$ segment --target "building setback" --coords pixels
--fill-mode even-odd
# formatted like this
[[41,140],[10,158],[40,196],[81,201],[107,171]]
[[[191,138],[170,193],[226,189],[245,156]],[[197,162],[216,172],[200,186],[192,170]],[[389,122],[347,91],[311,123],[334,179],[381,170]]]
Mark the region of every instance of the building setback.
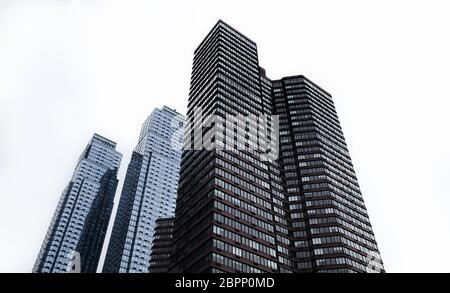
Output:
[[332,99],[331,95],[303,76],[295,76],[274,80],[269,79],[259,64],[256,44],[223,21],[219,21],[213,28],[195,51],[191,80],[184,148],[181,165],[169,271],[178,273],[190,272],[384,272],[383,266]]
[[161,109],[155,109],[143,125],[138,144],[133,152],[126,176],[103,268],[103,272],[119,273],[124,272],[136,273],[141,272],[148,272],[151,256],[153,236],[157,219],[163,217],[169,217],[174,215],[179,173],[183,132],[184,116],[165,106]]
[[116,143],[95,133],[91,140],[80,157],[70,182],[63,192],[34,266],[32,272],[43,273],[59,273],[72,271],[76,265],[75,269],[81,272],[96,272],[97,267],[112,210],[114,197],[118,181],[117,174],[122,155],[115,150]]

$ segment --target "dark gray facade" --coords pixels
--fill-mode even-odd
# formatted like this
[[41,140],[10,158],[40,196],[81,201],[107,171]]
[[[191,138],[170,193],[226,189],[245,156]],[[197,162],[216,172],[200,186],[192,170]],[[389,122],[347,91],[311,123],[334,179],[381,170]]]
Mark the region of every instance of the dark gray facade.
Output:
[[34,266],[32,272],[47,273],[61,273],[73,270],[74,261],[78,262],[78,270],[82,272],[96,272],[105,236],[112,210],[114,197],[118,181],[117,174],[122,155],[115,150],[116,143],[99,135],[95,134],[82,154],[78,162],[71,180],[62,195]]
[[375,239],[346,144],[331,95],[303,76],[291,76],[273,82],[274,114],[279,115],[280,129],[280,157],[285,187],[285,193],[288,200],[290,233],[292,238],[291,254],[299,272],[368,272],[384,270]]
[[173,242],[173,234],[174,218],[161,218],[156,221],[156,225],[155,230],[152,250],[151,259],[149,270],[150,273],[165,273],[169,272],[170,264],[171,251]]
[[303,76],[286,77],[280,80],[270,80],[259,65],[256,43],[220,20],[196,49],[193,63],[184,148],[182,159],[171,254],[170,272],[241,272],[252,273],[275,272],[384,272],[383,266],[332,100],[329,94]]

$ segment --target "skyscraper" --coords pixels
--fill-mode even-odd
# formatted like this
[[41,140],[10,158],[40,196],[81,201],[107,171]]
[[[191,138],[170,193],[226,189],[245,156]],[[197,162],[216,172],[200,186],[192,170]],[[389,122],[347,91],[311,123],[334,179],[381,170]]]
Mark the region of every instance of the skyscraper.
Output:
[[118,181],[117,174],[122,155],[115,150],[116,143],[95,133],[91,140],[80,157],[71,180],[63,192],[55,212],[37,259],[33,268],[33,272],[54,273],[71,271],[78,260],[78,270],[82,272],[95,272],[97,267],[113,205],[114,197]]
[[148,272],[151,255],[153,236],[157,219],[174,216],[176,196],[178,183],[184,122],[184,116],[165,106],[161,109],[155,109],[143,124],[138,143],[133,153],[128,168],[106,256],[103,272]]
[[332,100],[331,95],[303,76],[295,76],[271,81],[259,65],[256,44],[223,21],[219,21],[195,50],[188,107],[184,149],[182,159],[176,211],[173,230],[173,244],[170,272],[383,272],[383,266]]
[[288,200],[293,247],[292,251],[298,271],[330,272],[361,272],[384,271],[373,232],[338,118],[331,95],[303,76],[291,76],[273,82],[274,112],[280,116],[280,159],[284,175],[285,193]]
[[170,266],[170,261],[172,244],[173,236],[173,230],[174,218],[159,218],[156,222],[151,259],[149,270],[150,273],[168,273]]

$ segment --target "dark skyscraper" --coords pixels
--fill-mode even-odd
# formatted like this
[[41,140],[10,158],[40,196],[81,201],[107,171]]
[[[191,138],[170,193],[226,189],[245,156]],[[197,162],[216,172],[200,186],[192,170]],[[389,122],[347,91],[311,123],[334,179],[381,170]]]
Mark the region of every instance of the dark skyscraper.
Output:
[[95,134],[79,159],[72,178],[61,197],[32,272],[54,273],[72,271],[74,262],[78,261],[78,270],[82,272],[96,272],[97,267],[112,210],[114,197],[118,181],[117,174],[122,155],[114,149],[117,144],[99,135]]
[[165,273],[169,271],[170,265],[170,260],[173,236],[173,230],[174,218],[163,218],[156,220],[156,224],[151,257],[150,268],[149,273]]
[[335,272],[355,271],[360,272],[382,271],[383,267],[364,203],[331,96],[331,95],[303,76],[292,76],[273,82],[274,111],[280,118],[280,156],[288,204],[293,245],[292,251],[298,270],[302,271]]
[[184,150],[181,164],[176,213],[173,230],[173,242],[170,272],[384,272],[383,266],[332,100],[329,94],[303,76],[295,76],[273,81],[266,77],[265,70],[259,66],[257,48],[255,43],[220,20],[195,51],[188,105]]
[[125,272],[135,273],[142,272],[148,272],[151,256],[153,236],[157,218],[174,216],[175,208],[176,194],[178,183],[184,125],[184,116],[165,106],[160,109],[155,109],[143,124],[138,144],[133,153],[128,168],[106,256],[103,272],[120,273]]

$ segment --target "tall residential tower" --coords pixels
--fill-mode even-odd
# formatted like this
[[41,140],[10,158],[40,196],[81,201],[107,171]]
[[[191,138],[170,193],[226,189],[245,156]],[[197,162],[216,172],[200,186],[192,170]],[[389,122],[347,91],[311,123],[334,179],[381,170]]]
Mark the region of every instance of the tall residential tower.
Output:
[[153,236],[157,219],[174,215],[180,165],[182,140],[184,128],[184,116],[165,106],[161,109],[155,109],[143,125],[138,143],[132,155],[128,168],[106,256],[103,271],[116,273],[127,272],[148,272],[151,256]]
[[269,79],[259,64],[256,44],[223,21],[219,21],[195,50],[188,107],[186,128],[175,219],[168,222],[174,222],[170,272],[384,272],[383,266],[332,99],[331,95],[303,76],[295,76],[274,80]]
[[97,267],[112,210],[114,197],[118,181],[117,174],[122,155],[115,150],[117,144],[99,135],[95,134],[80,157],[71,180],[63,192],[57,207],[32,272],[47,273],[58,273],[72,271],[76,260],[79,266],[78,270],[82,272],[96,272]]

